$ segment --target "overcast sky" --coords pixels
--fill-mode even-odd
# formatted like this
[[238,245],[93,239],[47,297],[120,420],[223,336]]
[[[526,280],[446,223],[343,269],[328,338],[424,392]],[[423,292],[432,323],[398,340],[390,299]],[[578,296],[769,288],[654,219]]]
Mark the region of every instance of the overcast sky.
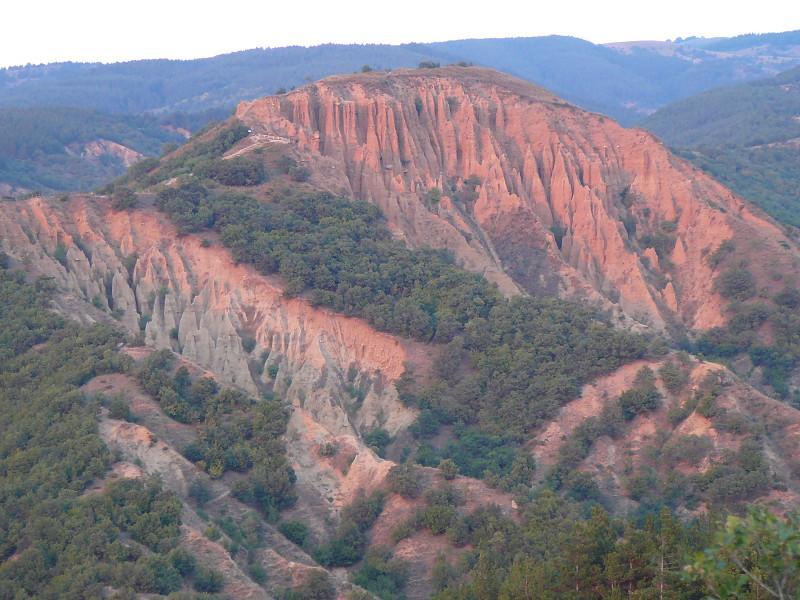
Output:
[[144,58],[193,58],[252,48],[329,43],[389,43],[438,41],[451,39],[547,35],[552,34],[574,35],[597,43],[649,39],[668,39],[688,35],[727,36],[745,33],[800,29],[800,0],[654,0],[595,0],[589,1],[551,0],[490,0],[476,1],[406,0],[259,0],[127,0],[1,0],[0,11],[3,28],[0,38],[0,66],[71,60],[108,62]]

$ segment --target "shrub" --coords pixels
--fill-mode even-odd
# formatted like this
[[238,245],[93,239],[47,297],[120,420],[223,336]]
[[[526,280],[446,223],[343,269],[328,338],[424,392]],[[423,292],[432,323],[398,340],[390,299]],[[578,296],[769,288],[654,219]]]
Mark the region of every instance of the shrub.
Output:
[[391,441],[391,436],[388,431],[382,428],[376,428],[363,435],[364,442],[371,448],[381,457],[383,458],[387,447]]
[[135,585],[137,589],[144,592],[161,594],[165,595],[180,589],[182,585],[182,579],[179,572],[166,557],[156,554],[144,555],[137,561],[135,571]]
[[756,293],[755,281],[753,275],[746,269],[742,267],[733,267],[723,272],[719,277],[716,282],[719,293],[726,298],[743,301],[750,298]]
[[109,416],[114,419],[128,421],[132,421],[130,407],[122,395],[116,395],[110,400],[109,407]]
[[309,527],[300,521],[294,520],[290,520],[288,521],[283,521],[279,526],[280,532],[288,539],[295,544],[302,547],[308,539],[309,531]]
[[260,585],[263,585],[267,580],[267,574],[266,570],[262,564],[255,562],[248,565],[248,572],[251,578],[254,581]]
[[183,548],[177,548],[170,552],[169,557],[176,570],[184,577],[191,575],[195,571],[197,562],[195,556]]
[[327,572],[319,570],[313,570],[309,574],[303,584],[294,588],[285,590],[280,596],[282,600],[334,600],[336,597],[336,590]]
[[63,243],[59,241],[56,246],[53,257],[56,261],[60,263],[63,267],[67,268],[67,248]]
[[447,480],[451,480],[455,479],[458,474],[458,467],[456,463],[451,459],[444,459],[439,463],[438,467],[443,477]]
[[[190,483],[188,491],[189,498],[193,500],[197,506],[202,508],[211,498],[211,492],[208,485],[201,479],[197,478]],[[187,459],[191,460],[186,450],[184,450],[184,453],[187,457]]]
[[198,569],[194,577],[194,588],[198,591],[208,593],[217,593],[223,588],[224,582],[224,578],[221,572],[211,569],[202,568]]
[[112,209],[120,211],[134,208],[137,204],[137,196],[131,189],[123,186],[116,186],[112,194]]
[[418,498],[422,491],[422,484],[421,471],[411,463],[403,463],[405,464],[393,466],[388,473],[387,480],[392,491],[406,498]]
[[248,354],[252,353],[255,348],[257,343],[254,337],[248,336],[242,337],[242,346],[244,351]]
[[667,390],[673,394],[677,394],[684,388],[688,381],[688,375],[675,361],[669,360],[659,370],[659,375]]

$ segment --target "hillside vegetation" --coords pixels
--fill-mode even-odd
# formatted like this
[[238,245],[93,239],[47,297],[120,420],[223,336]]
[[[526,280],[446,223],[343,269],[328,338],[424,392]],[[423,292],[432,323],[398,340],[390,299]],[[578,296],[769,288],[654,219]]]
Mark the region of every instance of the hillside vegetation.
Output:
[[185,139],[179,134],[166,128],[155,118],[146,116],[112,115],[91,110],[61,107],[0,108],[0,182],[19,188],[53,190],[85,190],[92,189],[123,173],[127,167],[121,158],[108,154],[86,159],[84,145],[98,140],[110,141],[143,155],[159,155],[165,143],[180,143]]
[[800,175],[800,68],[794,68],[773,78],[712,90],[664,107],[641,123],[658,135],[685,157],[739,194],[762,207],[777,219],[792,225],[800,226],[800,190],[796,184]]

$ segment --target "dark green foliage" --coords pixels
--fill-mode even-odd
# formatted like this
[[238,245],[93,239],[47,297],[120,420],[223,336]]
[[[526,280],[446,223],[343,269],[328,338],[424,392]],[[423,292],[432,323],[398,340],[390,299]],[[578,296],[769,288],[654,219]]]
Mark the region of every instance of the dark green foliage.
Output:
[[463,518],[464,542],[475,548],[469,554],[466,578],[444,577],[445,590],[434,597],[440,600],[462,600],[480,598],[612,599],[622,597],[657,597],[662,586],[665,598],[703,598],[703,590],[698,584],[686,581],[681,571],[688,553],[702,547],[710,537],[707,523],[681,523],[667,510],[657,511],[645,519],[625,521],[612,518],[597,506],[588,514],[579,510],[577,504],[544,490],[522,511],[522,522],[518,523],[502,515],[496,507],[482,508]]
[[755,294],[755,281],[753,275],[746,269],[742,267],[734,267],[726,270],[720,275],[716,282],[717,288],[721,295],[727,298],[741,301],[749,299]]
[[361,496],[343,509],[340,522],[335,534],[329,542],[317,549],[315,556],[320,564],[327,566],[350,566],[362,559],[367,544],[366,533],[372,526],[382,512],[385,499],[384,492],[373,492],[370,496]]
[[708,261],[712,268],[716,268],[725,258],[735,250],[735,243],[730,239],[722,242],[709,257]]
[[202,378],[192,381],[187,370],[183,367],[172,373],[173,356],[167,349],[150,354],[139,371],[139,379],[144,389],[157,400],[167,415],[181,422],[202,424],[198,440],[184,449],[184,455],[214,477],[220,477],[226,470],[247,473],[247,477],[236,482],[232,491],[237,498],[256,507],[269,518],[275,518],[278,511],[293,504],[296,497],[293,489],[295,475],[286,458],[285,444],[282,438],[288,421],[287,411],[278,399],[257,401],[234,389],[220,389],[211,378]]
[[[433,407],[437,420],[475,426],[483,433],[508,440],[522,440],[528,431],[551,417],[560,406],[577,395],[581,384],[630,360],[645,355],[646,339],[615,330],[605,323],[598,321],[593,313],[573,305],[548,299],[515,298],[494,306],[486,318],[475,318],[469,322],[460,342],[468,357],[469,372],[465,375],[451,371],[451,378],[443,378],[422,391],[400,390],[412,401],[424,408]],[[463,473],[470,474],[474,471],[452,456]]]
[[663,231],[659,230],[654,233],[641,235],[638,240],[640,245],[644,248],[654,248],[659,259],[664,260],[668,260],[674,247],[675,242],[675,238]]
[[406,498],[416,498],[422,493],[422,474],[419,468],[410,463],[405,463],[391,468],[387,476],[387,482],[392,491]]
[[56,246],[54,251],[53,258],[60,263],[63,267],[67,268],[67,248],[63,243],[59,241]]
[[[572,485],[574,494],[578,482],[574,479],[575,471],[589,454],[595,441],[602,436],[614,437],[618,435],[625,422],[631,420],[640,413],[656,409],[660,403],[661,397],[655,386],[654,374],[649,367],[643,367],[637,374],[633,388],[625,391],[615,401],[607,403],[599,417],[588,417],[576,427],[571,435],[560,447],[558,461],[550,471],[548,479],[554,488],[558,489],[565,485]],[[582,487],[586,488],[585,482],[580,482]],[[585,491],[577,495],[583,495]]]
[[661,400],[661,396],[654,387],[636,388],[626,391],[619,397],[618,401],[624,420],[631,420],[637,415],[641,413],[651,411],[657,408]]
[[455,479],[458,474],[458,467],[456,463],[451,459],[444,459],[439,462],[438,467],[443,477],[447,480],[451,480]]
[[245,352],[249,354],[254,350],[257,343],[254,337],[242,337],[242,347]]
[[361,566],[352,576],[352,582],[368,590],[383,600],[401,600],[404,596],[403,591],[408,575],[408,567],[403,561],[393,558],[391,550],[387,548],[379,547],[371,550],[367,554]]
[[167,141],[183,141],[179,135],[160,126],[159,121],[151,116],[131,116],[65,107],[18,106],[13,108],[0,108],[0,181],[29,189],[83,191],[91,190],[124,173],[126,166],[122,159],[112,154],[105,154],[94,159],[81,156],[84,144],[100,140],[107,140],[151,156],[158,154],[162,144]]
[[196,571],[194,577],[193,586],[197,591],[209,593],[215,593],[220,591],[224,584],[224,578],[221,572],[211,569],[201,568]]
[[387,430],[380,428],[376,428],[364,434],[363,437],[364,443],[375,451],[380,457],[384,457],[385,455],[386,448],[392,440],[391,436]]
[[133,420],[132,419],[130,408],[128,403],[122,395],[115,395],[109,402],[109,416],[114,419],[129,421]]
[[[374,205],[321,195],[296,197],[289,194],[265,204],[246,196],[214,195],[198,184],[191,183],[159,192],[157,203],[184,232],[212,226],[237,261],[254,264],[260,272],[281,274],[288,294],[307,293],[313,302],[329,306],[342,313],[364,317],[376,328],[413,338],[451,344],[436,367],[437,379],[426,390],[401,389],[403,399],[423,409],[412,431],[419,437],[433,436],[442,424],[457,424],[456,438],[443,449],[418,460],[435,467],[441,458],[452,458],[464,475],[493,477],[494,482],[507,488],[528,482],[531,469],[515,447],[531,429],[552,416],[559,407],[576,395],[583,383],[647,352],[647,339],[617,330],[589,310],[558,300],[519,297],[506,302],[485,279],[454,267],[443,254],[427,250],[411,251],[392,239]],[[481,182],[471,177],[462,186],[473,189]]]
[[776,295],[773,299],[775,303],[788,309],[797,309],[800,305],[800,290],[795,288],[787,287]]
[[248,158],[239,157],[228,160],[216,160],[202,166],[196,173],[199,177],[211,179],[222,185],[238,187],[245,186],[255,186],[267,180],[267,174],[263,162]]
[[319,570],[313,570],[308,574],[304,583],[294,588],[286,590],[279,596],[280,600],[335,600],[336,596],[336,590],[327,572]]
[[[452,321],[456,330],[472,318],[486,316],[493,305],[500,301],[499,294],[482,278],[457,269],[438,251],[410,251],[394,240],[382,224],[379,211],[372,205],[338,199],[324,194],[301,198],[285,197],[264,205],[246,196],[212,195],[195,183],[177,188],[170,188],[158,194],[157,206],[168,213],[182,231],[195,231],[209,226],[217,230],[237,261],[254,264],[264,274],[278,273],[283,277],[287,293],[297,294],[308,290],[313,302],[329,306],[344,314],[363,316],[378,328],[410,337],[446,341],[453,335]],[[436,328],[441,324],[447,324],[447,333]]]
[[195,556],[183,548],[176,548],[169,553],[169,558],[174,568],[184,577],[192,575],[195,571],[197,564]]
[[193,500],[198,507],[202,508],[211,498],[211,491],[209,486],[203,480],[196,478],[189,484],[188,494],[189,498]]
[[[159,167],[151,172],[140,181],[150,185],[178,176],[192,174],[217,180],[225,185],[254,185],[264,180],[267,176],[263,166],[247,158],[237,158],[227,162],[219,159],[238,142],[249,135],[247,127],[233,118],[223,126],[217,128],[213,136],[207,135],[178,152],[163,159]],[[120,181],[125,182],[135,182],[129,173]]]
[[303,547],[308,539],[309,533],[309,527],[300,521],[294,520],[280,522],[279,530],[285,537],[297,545]]
[[792,141],[800,135],[800,125],[794,117],[800,113],[800,93],[798,89],[800,69],[794,68],[771,78],[713,90],[667,106],[645,120],[645,124],[669,143],[679,148],[682,155],[742,196],[760,206],[778,220],[796,226],[800,225],[800,213],[797,208],[800,195],[796,182],[800,176],[800,159]]
[[662,365],[658,372],[659,376],[667,390],[673,394],[677,394],[681,392],[688,382],[688,374],[676,360],[669,360]]
[[[126,369],[127,361],[116,353],[119,334],[101,326],[83,328],[49,313],[48,285],[27,283],[20,273],[0,271],[0,427],[0,597],[97,598],[105,585],[120,587],[133,584],[138,591],[169,591],[180,588],[181,578],[164,555],[178,542],[181,508],[178,498],[162,489],[158,483],[127,479],[108,483],[104,492],[81,496],[88,482],[104,476],[109,464],[109,453],[98,434],[96,420],[98,405],[80,392],[80,387],[96,375]],[[124,532],[129,542],[120,541]]]
[[127,210],[133,208],[137,205],[137,198],[135,193],[131,189],[124,186],[116,186],[112,194],[112,206],[114,210]]

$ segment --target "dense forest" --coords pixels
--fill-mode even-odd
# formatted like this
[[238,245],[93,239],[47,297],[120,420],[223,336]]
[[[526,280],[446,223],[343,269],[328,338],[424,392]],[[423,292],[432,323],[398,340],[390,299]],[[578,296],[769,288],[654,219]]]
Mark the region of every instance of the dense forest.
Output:
[[174,114],[158,116],[109,114],[94,110],[55,106],[51,107],[0,108],[0,183],[31,190],[89,191],[124,173],[127,167],[121,158],[108,153],[97,156],[86,155],[84,145],[99,140],[109,141],[146,156],[158,156],[167,148],[172,148],[186,139],[174,129],[179,127],[191,132],[199,130],[211,120],[226,117],[227,111],[209,111],[192,115],[186,114]]
[[800,120],[800,68],[794,68],[771,78],[712,90],[666,106],[643,121],[642,125],[657,134],[686,158],[740,195],[761,207],[778,220],[796,226],[800,226],[800,193],[796,184],[800,171]]
[[80,392],[80,386],[98,374],[127,369],[128,361],[115,351],[121,335],[103,326],[82,327],[56,316],[48,306],[52,286],[45,280],[29,284],[22,273],[0,269],[0,512],[0,598],[100,598],[104,587],[166,594],[181,588],[187,571],[185,552],[177,548],[181,509],[180,501],[154,481],[129,480],[109,484],[102,493],[81,494],[89,482],[104,475],[112,458],[97,431],[98,402]]

